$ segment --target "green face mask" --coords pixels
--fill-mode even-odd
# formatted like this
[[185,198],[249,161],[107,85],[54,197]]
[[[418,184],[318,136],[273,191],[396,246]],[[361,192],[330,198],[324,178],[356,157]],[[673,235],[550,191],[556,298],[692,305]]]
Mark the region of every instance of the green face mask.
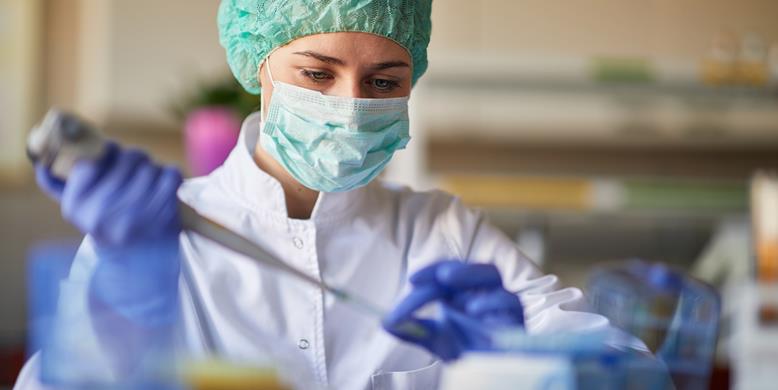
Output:
[[273,93],[267,116],[260,135],[261,146],[299,182],[310,189],[326,192],[347,191],[367,184],[377,176],[391,159],[395,151],[404,148],[409,140],[408,97],[383,99],[372,99],[328,96],[316,91],[274,81],[268,64],[268,72],[273,85]]

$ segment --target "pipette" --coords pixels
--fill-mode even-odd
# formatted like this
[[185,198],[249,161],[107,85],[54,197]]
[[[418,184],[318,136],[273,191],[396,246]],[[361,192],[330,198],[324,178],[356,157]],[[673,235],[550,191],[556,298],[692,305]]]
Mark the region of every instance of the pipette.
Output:
[[[81,159],[95,159],[99,158],[105,146],[105,139],[99,135],[97,131],[74,115],[51,108],[40,124],[32,129],[27,140],[27,153],[31,160],[49,167],[54,176],[66,180],[74,164]],[[332,286],[322,280],[313,277],[277,258],[251,241],[216,222],[199,214],[191,207],[179,201],[179,208],[183,228],[197,234],[256,261],[330,293],[337,299],[369,315],[381,318],[385,315],[385,311],[370,301],[343,288]],[[416,333],[424,329],[405,325],[409,331]]]

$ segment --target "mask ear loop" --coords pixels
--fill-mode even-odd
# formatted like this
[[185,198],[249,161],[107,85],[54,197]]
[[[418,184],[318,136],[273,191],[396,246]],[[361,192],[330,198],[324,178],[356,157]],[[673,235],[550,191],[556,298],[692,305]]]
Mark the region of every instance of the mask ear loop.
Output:
[[268,55],[268,56],[265,60],[266,67],[268,75],[269,78],[274,88],[275,86],[275,82],[272,72],[270,64],[270,55]]
[[[270,55],[268,55],[264,61],[265,68],[269,78],[272,86],[275,88],[276,84],[272,74],[270,63]],[[267,99],[263,96],[261,100],[260,111],[261,122],[262,126],[260,127],[264,128],[265,116],[266,109]],[[263,94],[264,96],[264,89]]]

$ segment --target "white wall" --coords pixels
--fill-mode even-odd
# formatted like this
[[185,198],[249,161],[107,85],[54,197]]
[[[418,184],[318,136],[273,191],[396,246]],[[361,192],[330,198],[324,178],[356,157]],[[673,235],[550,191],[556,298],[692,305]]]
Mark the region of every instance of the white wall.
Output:
[[0,0],[0,177],[17,179],[25,172],[22,168],[26,167],[23,136],[35,121],[40,97],[39,91],[40,39],[40,0]]
[[132,0],[80,0],[81,29],[80,33],[81,61],[78,72],[76,109],[103,123],[137,123],[167,126],[173,126],[167,107],[177,93],[201,78],[227,73],[224,51],[219,45],[216,18],[218,1],[210,0]]

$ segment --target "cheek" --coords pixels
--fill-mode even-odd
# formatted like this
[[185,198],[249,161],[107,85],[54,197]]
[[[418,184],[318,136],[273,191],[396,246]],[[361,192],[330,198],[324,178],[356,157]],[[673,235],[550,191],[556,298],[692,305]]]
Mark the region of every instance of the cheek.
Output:
[[399,89],[403,91],[402,92],[400,96],[409,96],[411,93],[411,86],[409,81],[409,84]]
[[392,91],[392,92],[389,96],[385,96],[383,97],[396,98],[408,96],[411,94],[411,87],[409,82],[406,86],[406,83],[402,83],[404,84]]

